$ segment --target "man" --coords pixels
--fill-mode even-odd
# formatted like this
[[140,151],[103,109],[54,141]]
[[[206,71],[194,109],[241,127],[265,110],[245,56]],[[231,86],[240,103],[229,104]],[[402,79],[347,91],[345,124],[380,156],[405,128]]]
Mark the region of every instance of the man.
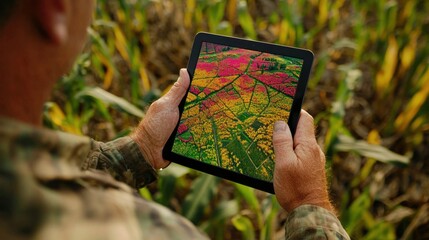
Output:
[[[140,199],[125,183],[134,188],[141,188],[156,179],[156,169],[167,167],[169,162],[163,159],[161,152],[178,119],[178,105],[190,83],[186,70],[182,69],[178,80],[167,94],[151,105],[146,116],[132,135],[107,143],[102,143],[83,137],[74,136],[41,128],[41,111],[57,79],[69,70],[75,58],[81,50],[94,6],[94,2],[89,0],[2,0],[0,4],[0,153],[0,236],[5,239],[206,239],[205,235],[200,232],[187,220],[163,207]],[[286,239],[312,238],[349,239],[335,215],[335,211],[329,201],[324,166],[324,155],[318,146],[315,137],[312,117],[303,110],[294,140],[285,121],[275,123],[273,141],[276,158],[274,181],[276,196],[281,206],[290,213],[286,225]]]

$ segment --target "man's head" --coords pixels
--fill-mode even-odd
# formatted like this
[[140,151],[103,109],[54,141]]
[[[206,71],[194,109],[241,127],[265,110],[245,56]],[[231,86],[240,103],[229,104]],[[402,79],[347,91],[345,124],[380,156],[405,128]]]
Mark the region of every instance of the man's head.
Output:
[[[3,90],[0,94],[0,115],[11,115],[1,108],[7,107],[10,101],[16,101],[15,97],[28,98],[26,102],[36,101],[43,103],[42,99],[46,100],[56,80],[69,71],[76,57],[81,51],[86,39],[86,30],[90,22],[95,4],[94,0],[0,0],[0,76]],[[15,108],[25,108],[19,105]]]
[[[86,29],[89,24],[93,10],[94,4],[94,0],[2,0],[0,4],[0,39],[3,46],[10,45],[9,40],[18,40],[23,44],[14,49],[14,54],[19,54],[20,49],[30,45],[44,49],[44,50],[55,49],[55,52],[62,51],[62,59],[67,58],[69,53],[72,60],[79,53],[86,38]],[[36,52],[37,49],[30,49],[31,52]]]
[[10,12],[13,8],[15,4],[16,1],[14,0],[4,0],[0,1],[0,25],[1,27],[4,22],[9,16]]

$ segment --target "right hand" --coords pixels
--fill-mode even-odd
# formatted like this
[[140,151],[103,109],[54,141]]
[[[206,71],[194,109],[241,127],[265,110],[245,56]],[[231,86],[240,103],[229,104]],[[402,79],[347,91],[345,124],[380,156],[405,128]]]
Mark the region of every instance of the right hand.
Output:
[[274,126],[273,142],[275,157],[274,186],[274,190],[278,201],[283,208],[289,212],[298,207],[307,204],[320,206],[334,213],[335,211],[329,200],[325,168],[325,156],[318,144],[316,140],[313,120],[312,116],[302,109],[294,139],[287,124],[283,121],[276,122]]
[[162,97],[153,103],[149,108],[145,116],[136,129],[131,135],[131,138],[138,144],[145,159],[156,169],[166,168],[171,163],[163,158],[162,153],[163,148],[177,124],[179,120],[179,110],[178,106],[185,95],[190,84],[190,78],[186,69],[180,69],[180,76],[169,91]]

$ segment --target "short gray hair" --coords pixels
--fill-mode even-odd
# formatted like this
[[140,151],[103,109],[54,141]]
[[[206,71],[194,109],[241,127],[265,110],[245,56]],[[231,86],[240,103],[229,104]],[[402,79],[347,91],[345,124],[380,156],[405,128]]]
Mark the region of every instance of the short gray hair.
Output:
[[0,27],[6,22],[10,15],[17,1],[18,0],[0,0]]

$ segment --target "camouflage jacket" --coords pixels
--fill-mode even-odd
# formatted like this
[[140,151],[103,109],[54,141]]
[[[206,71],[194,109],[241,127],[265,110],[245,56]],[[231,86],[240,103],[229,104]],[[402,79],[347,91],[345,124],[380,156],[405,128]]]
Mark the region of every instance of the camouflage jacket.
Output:
[[[156,179],[156,173],[148,163],[144,161],[138,146],[128,136],[106,143],[101,143],[91,139],[48,130],[35,128],[0,116],[0,239],[122,239],[206,239],[208,238],[186,219],[162,206],[142,199],[128,185],[134,188],[143,187]],[[286,239],[297,239],[319,237],[344,239],[348,238],[337,218],[321,208],[313,206],[301,206],[293,211],[288,217],[286,227]]]

